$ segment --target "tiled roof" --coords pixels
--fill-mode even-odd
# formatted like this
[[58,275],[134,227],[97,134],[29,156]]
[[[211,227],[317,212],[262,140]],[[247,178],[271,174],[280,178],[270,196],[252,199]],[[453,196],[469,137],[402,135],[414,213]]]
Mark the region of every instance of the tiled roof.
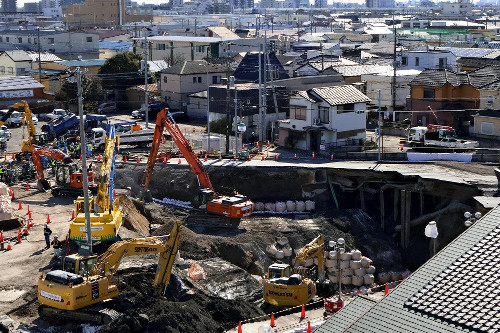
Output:
[[211,64],[206,62],[202,60],[196,60],[192,61],[185,61],[183,64],[177,65],[161,70],[161,73],[168,74],[184,75],[199,74],[207,73],[207,69],[209,73],[215,73],[226,72],[228,71],[228,67],[218,64]]
[[357,297],[338,312],[336,313],[322,325],[313,332],[318,333],[324,333],[341,332],[345,330],[351,324],[362,314],[372,307],[376,303],[375,301],[363,296]]
[[0,91],[20,90],[25,89],[30,89],[41,88],[45,87],[30,76],[12,76],[10,77],[0,77]]
[[316,95],[324,100],[329,104],[333,106],[338,105],[356,103],[370,102],[372,100],[354,87],[350,85],[338,85],[340,86],[324,87],[318,88],[314,88],[310,90],[311,94]]
[[465,326],[477,330],[487,332],[500,332],[500,290],[499,286],[500,272],[500,224],[495,229],[483,238],[410,298],[404,305],[409,308],[443,320],[452,323]]
[[215,27],[207,27],[206,29],[211,31],[217,36],[215,37],[228,38],[235,39],[239,39],[240,37],[232,31],[225,27],[221,26],[217,26]]
[[366,34],[346,33],[328,33],[323,35],[330,40],[334,40],[338,41],[342,39],[347,39],[354,42],[368,42],[372,41],[373,37],[373,36]]
[[478,88],[481,90],[496,91],[500,91],[500,80],[497,80],[487,84],[480,87]]
[[[148,84],[148,92],[151,93],[157,93],[158,91],[158,89],[157,84]],[[145,89],[145,85],[139,85],[135,87],[143,92]]]
[[18,62],[27,61],[31,62],[32,60],[30,56],[28,55],[26,51],[20,50],[13,50],[11,51],[4,51],[4,53],[8,55],[14,62]]
[[472,72],[470,73],[462,72],[458,73],[445,69],[426,69],[414,78],[409,84],[413,86],[420,86],[441,87],[447,83],[448,83],[455,87],[462,85],[469,85],[478,88],[490,83],[496,80],[496,76],[494,74],[486,75],[479,73]]
[[148,61],[148,68],[150,72],[155,73],[167,68],[168,68],[168,65],[165,60],[151,60],[153,61]]
[[479,58],[470,58],[462,57],[457,59],[457,63],[461,65],[463,67],[472,67],[479,68],[484,66],[495,65],[500,65],[500,61],[499,59]]
[[315,99],[313,95],[312,97],[307,91],[298,91],[297,94],[298,95],[302,97],[308,101],[312,103],[314,103],[318,101],[318,99]]
[[[498,295],[495,302],[491,303],[485,308],[476,307],[475,304],[486,298],[483,288],[482,281],[490,281],[491,277],[480,277],[481,273],[494,276],[496,280],[492,282],[498,290],[498,271],[500,264],[492,260],[499,257],[498,239],[491,238],[493,231],[498,230],[500,223],[500,207],[499,205],[466,230],[405,280],[378,303],[349,326],[344,332],[361,332],[365,333],[374,332],[380,333],[435,332],[478,332],[477,328],[466,326],[442,317],[437,317],[415,310],[404,305],[408,300],[437,276],[447,269],[453,267],[463,259],[469,251],[473,250],[472,263],[484,252],[496,253],[496,257],[489,257],[484,260],[477,260],[479,264],[486,264],[486,268],[479,269],[470,276],[466,275],[462,277],[451,276],[452,280],[456,278],[453,289],[446,289],[442,292],[449,292],[450,300],[459,300],[460,296],[465,296],[461,302],[469,303],[471,314],[484,319],[490,314],[496,319],[500,318],[500,309],[498,305]],[[500,332],[500,327],[496,327],[489,332]]]
[[[61,61],[62,59],[55,55],[56,54],[45,52],[41,52],[40,54],[41,62],[50,62]],[[38,61],[38,56],[39,56],[38,52],[32,51],[26,51],[28,55],[34,62]]]
[[372,65],[333,65],[332,68],[334,70],[338,73],[345,77],[355,76],[359,76],[363,74],[369,74],[382,73],[392,69],[392,66],[386,66],[376,64]]

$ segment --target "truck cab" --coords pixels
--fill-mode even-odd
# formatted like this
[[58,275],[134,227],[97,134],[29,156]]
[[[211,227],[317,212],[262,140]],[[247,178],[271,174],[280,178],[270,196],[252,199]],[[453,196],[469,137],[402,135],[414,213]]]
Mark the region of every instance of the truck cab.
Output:
[[428,130],[427,127],[421,126],[417,126],[419,127],[414,127],[410,128],[408,135],[408,141],[422,141],[424,140],[425,132],[426,134]]

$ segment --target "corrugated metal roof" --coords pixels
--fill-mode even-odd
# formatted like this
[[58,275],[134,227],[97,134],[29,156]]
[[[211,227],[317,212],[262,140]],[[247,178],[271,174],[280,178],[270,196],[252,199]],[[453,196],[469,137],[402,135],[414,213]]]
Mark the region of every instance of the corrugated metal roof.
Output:
[[191,61],[185,61],[183,64],[177,65],[161,70],[161,73],[168,74],[186,75],[197,74],[206,74],[207,72],[212,73],[220,73],[229,71],[226,66],[219,64],[210,64],[205,61],[201,60],[195,60]]
[[462,48],[450,47],[442,48],[443,49],[447,49],[457,57],[465,57],[478,58],[482,58],[494,51],[492,49],[478,48]]
[[221,38],[227,38],[236,39],[240,39],[240,37],[232,31],[225,27],[221,26],[216,26],[218,27],[207,27],[206,29],[211,31],[216,35]]
[[387,72],[387,71],[392,70],[392,66],[386,66],[374,64],[375,65],[351,65],[331,66],[335,71],[345,77],[355,76],[359,76],[363,74],[371,74]]
[[[500,209],[498,205],[482,218],[471,226],[398,286],[393,291],[347,328],[344,332],[385,332],[390,333],[399,332],[403,333],[412,332],[473,332],[477,329],[465,327],[439,318],[435,318],[417,311],[404,307],[404,303],[413,295],[425,286],[430,281],[449,266],[500,225]],[[476,296],[475,290],[480,286],[475,283],[465,287],[465,282],[475,280],[465,277],[456,281],[457,286],[463,286],[454,293],[460,294],[467,288],[471,289],[471,295],[465,301],[474,304],[473,300]],[[498,289],[498,279],[496,283]],[[499,327],[496,332],[500,331]]]
[[155,60],[153,61],[148,61],[148,68],[150,72],[155,73],[169,67],[165,60]]
[[372,100],[354,87],[350,85],[341,85],[339,86],[328,87],[314,88],[308,91],[314,95],[315,94],[324,100],[329,104],[333,106],[346,104],[357,103],[369,102]]
[[370,308],[375,305],[375,301],[363,296],[357,297],[338,312],[332,317],[325,322],[325,323],[315,330],[315,333],[323,333],[342,332],[357,319]]
[[12,76],[10,77],[0,77],[0,91],[21,90],[26,89],[30,89],[43,88],[45,87],[30,76]]

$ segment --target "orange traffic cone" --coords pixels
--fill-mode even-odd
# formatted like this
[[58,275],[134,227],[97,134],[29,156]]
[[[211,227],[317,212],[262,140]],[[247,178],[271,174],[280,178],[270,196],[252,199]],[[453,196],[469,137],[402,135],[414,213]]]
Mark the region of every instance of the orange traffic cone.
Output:
[[80,154],[80,158],[79,158],[81,162],[82,158],[82,154]]
[[312,333],[310,322],[309,320],[308,323],[307,333]]
[[17,243],[21,243],[21,236],[22,234],[21,227],[19,227],[18,232]]
[[0,233],[0,242],[3,242],[4,240],[3,230],[1,230]]
[[179,166],[181,163],[181,158],[179,157],[178,162]]
[[275,327],[276,325],[275,326],[274,312],[272,312],[271,315],[270,325],[271,327]]
[[267,147],[270,147],[270,143],[268,139],[267,142]]
[[15,155],[16,154],[12,153],[12,160],[15,160]]
[[123,157],[123,161],[126,162],[127,162],[127,155],[124,155]]
[[163,164],[166,164],[167,162],[167,158],[165,157],[163,157]]
[[401,144],[400,149],[402,152],[404,149],[404,148],[403,144]]
[[233,156],[233,161],[236,161],[236,155]]
[[163,144],[166,144],[166,140],[167,139],[163,138]]
[[114,199],[116,196],[116,192],[117,191],[113,190],[113,195]]
[[238,328],[238,333],[242,333],[242,326],[241,321],[239,321]]
[[219,161],[222,161],[222,157],[220,153],[219,156]]
[[305,319],[305,305],[302,305],[302,307],[300,319]]
[[47,224],[51,223],[50,219],[50,215],[48,213],[47,215],[47,223],[46,221]]
[[389,288],[387,283],[385,286],[384,296],[385,294],[386,296],[389,292]]
[[248,160],[249,161],[251,161],[251,157],[249,153]]
[[26,236],[29,234],[28,229],[26,226],[23,230],[23,235]]
[[140,163],[141,161],[140,157],[137,158],[137,163]]
[[264,155],[262,155],[261,160],[262,161],[266,160],[265,159]]
[[294,154],[294,158],[292,159],[297,160],[297,156],[298,155]]
[[362,293],[362,291],[360,290],[358,290],[358,295],[361,295]]
[[15,200],[15,195],[13,190],[12,193],[11,199],[12,201]]
[[332,162],[334,159],[334,155],[332,152],[331,156],[330,160],[331,159]]
[[32,219],[31,211],[28,211],[28,218],[31,219]]
[[22,203],[23,202],[19,201],[19,205],[18,209],[21,210],[22,208]]
[[10,245],[10,241],[9,239],[8,244],[6,249],[7,251],[12,250],[11,243]]
[[256,143],[256,148],[259,148],[259,142]]
[[32,219],[30,217],[27,221],[27,229],[29,230],[31,227],[31,223]]
[[29,204],[27,208],[28,214],[30,214],[31,210],[30,212],[30,207]]
[[100,153],[98,156],[98,160],[100,163],[102,159],[102,155]]
[[204,158],[204,162],[207,162],[208,158],[207,160],[207,154],[205,154]]
[[279,157],[276,153],[275,158],[275,160],[278,161],[279,159]]
[[27,181],[26,186],[26,191],[29,191],[30,187],[29,188],[29,184]]
[[49,187],[51,187],[51,181],[48,181]]
[[312,157],[313,161],[315,158],[315,154],[316,153],[312,152]]
[[72,218],[72,220],[75,219],[75,212],[73,209],[72,214],[71,220]]

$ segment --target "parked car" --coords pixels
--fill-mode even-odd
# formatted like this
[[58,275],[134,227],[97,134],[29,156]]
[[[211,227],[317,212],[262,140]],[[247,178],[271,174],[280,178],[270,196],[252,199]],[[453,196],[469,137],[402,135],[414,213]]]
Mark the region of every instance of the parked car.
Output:
[[107,102],[100,104],[98,108],[98,113],[102,114],[103,113],[112,113],[117,111],[116,103],[112,102]]
[[51,112],[53,113],[49,113],[39,114],[38,118],[41,120],[48,121],[50,121],[54,119],[58,119],[61,117],[65,116],[69,111],[62,109],[55,109]]
[[0,132],[4,134],[3,135],[7,138],[8,141],[11,137],[11,133],[7,127],[8,126],[2,125],[0,128]]
[[38,124],[38,119],[36,115],[34,114],[32,114],[32,120],[35,126],[36,125]]
[[17,127],[21,126],[22,122],[22,115],[20,112],[16,111],[15,110],[5,122],[5,125],[8,127]]
[[[165,108],[169,108],[168,104],[164,102],[160,102],[160,103],[149,104],[148,110],[149,120],[154,120],[159,112]],[[175,112],[171,112],[172,115],[175,121],[185,121],[189,120],[187,113],[181,111],[177,111]],[[131,114],[133,119],[140,119],[144,120],[145,118],[145,113],[143,109],[138,109],[140,110],[134,110]]]

